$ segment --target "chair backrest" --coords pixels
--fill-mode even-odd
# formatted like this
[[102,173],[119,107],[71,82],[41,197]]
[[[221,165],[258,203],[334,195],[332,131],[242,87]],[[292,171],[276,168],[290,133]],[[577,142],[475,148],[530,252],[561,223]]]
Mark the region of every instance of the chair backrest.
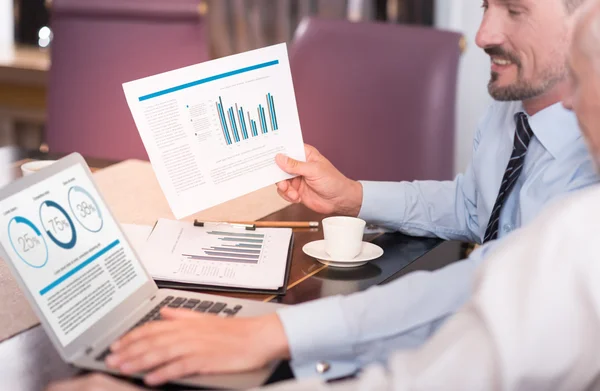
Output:
[[300,119],[305,142],[315,146],[345,174],[355,179],[382,180],[450,179],[453,174],[453,160],[457,74],[461,34],[420,27],[373,23],[354,23],[346,21],[308,19],[300,25],[290,51],[291,66]]
[[199,0],[54,0],[52,4],[52,16],[51,25],[54,36],[51,49],[51,66],[49,78],[48,121],[46,131],[46,138],[51,152],[68,153],[76,150],[86,156],[117,160],[131,158],[148,159],[125,99],[121,83],[205,61],[209,58],[205,21],[202,16],[203,3]]

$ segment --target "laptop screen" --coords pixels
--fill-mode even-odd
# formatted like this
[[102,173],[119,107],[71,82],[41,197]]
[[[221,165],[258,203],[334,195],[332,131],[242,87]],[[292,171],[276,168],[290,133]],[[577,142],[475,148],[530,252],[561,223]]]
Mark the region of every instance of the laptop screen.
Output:
[[0,226],[8,227],[0,233],[0,241],[14,266],[62,345],[66,346],[148,281],[147,276],[102,201],[86,171],[82,165],[76,164],[5,199],[0,202]]

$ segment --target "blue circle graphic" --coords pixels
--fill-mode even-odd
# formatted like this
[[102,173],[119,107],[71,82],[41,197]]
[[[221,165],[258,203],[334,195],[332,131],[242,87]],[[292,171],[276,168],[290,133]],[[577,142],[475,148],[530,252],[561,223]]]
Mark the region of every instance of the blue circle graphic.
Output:
[[64,249],[70,249],[74,247],[76,243],[77,237],[75,228],[72,220],[63,207],[55,202],[50,200],[45,200],[40,206],[40,220],[43,221],[42,212],[42,208],[45,204],[48,207],[54,208],[61,212],[67,220],[71,228],[71,237],[70,241],[66,242],[62,242],[55,237],[50,230],[46,230],[46,232],[49,237],[55,244]]
[[[46,242],[39,229],[29,220],[25,218],[20,216],[16,216],[10,220],[7,227],[10,241],[12,247],[15,252],[24,263],[31,267],[36,268],[41,268],[47,264],[48,258],[48,247]],[[13,238],[11,234],[11,226],[13,223],[20,224],[24,224],[33,230],[36,236],[41,239],[45,247],[45,258],[41,265],[37,265],[33,264],[24,258],[22,254],[18,251],[13,241]]]
[[[98,204],[91,194],[83,188],[79,186],[74,186],[70,188],[68,193],[69,205],[72,213],[75,217],[78,222],[87,230],[91,232],[99,232],[103,227],[103,220],[101,211]],[[100,226],[96,229],[90,228],[86,222],[81,220],[74,208],[72,199],[73,193],[80,193],[84,195],[94,204],[95,210],[100,220]]]

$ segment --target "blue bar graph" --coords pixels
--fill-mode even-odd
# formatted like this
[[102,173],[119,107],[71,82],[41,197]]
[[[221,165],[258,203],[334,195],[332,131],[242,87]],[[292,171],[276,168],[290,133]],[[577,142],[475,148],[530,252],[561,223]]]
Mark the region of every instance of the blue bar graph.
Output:
[[275,120],[274,106],[273,106],[270,93],[269,92],[266,96],[268,112],[269,112],[269,116],[271,127],[273,131],[277,130],[277,128]]
[[[244,114],[244,108],[236,103],[229,107],[225,113],[222,97],[219,97],[219,101],[216,104],[217,113],[225,141],[227,145],[231,145],[253,137],[259,136],[259,127],[256,120],[252,119],[250,111],[246,111],[247,117]],[[257,108],[258,120],[260,127],[261,134],[265,134],[269,133],[269,126],[271,131],[278,130],[278,125],[275,105],[273,95],[266,93],[266,110],[270,119],[267,120],[267,116],[265,112],[265,105],[259,104]]]
[[272,122],[273,130],[278,130],[278,127],[276,115],[274,102],[273,97],[269,92],[267,95],[267,100],[269,104],[271,117]]
[[256,130],[256,126],[254,122],[251,118],[250,116],[250,112],[248,110],[247,115],[249,124],[250,122],[251,133],[253,137],[259,136]]
[[229,115],[232,129],[233,129],[234,138],[236,142],[240,142],[240,139],[236,122],[234,113],[233,108],[229,108]]
[[261,121],[263,125],[264,133],[268,133],[268,129],[265,114],[264,109],[261,104],[260,106],[259,104],[260,113],[261,117]]
[[231,145],[232,143],[229,133],[224,113],[223,111],[221,98],[219,98],[219,103],[217,103],[217,111],[219,116],[222,129],[227,145]]
[[245,123],[245,119],[243,113],[243,108],[238,108],[237,103],[236,105],[236,109],[240,124],[241,131],[243,136],[244,140],[248,139],[248,135]]

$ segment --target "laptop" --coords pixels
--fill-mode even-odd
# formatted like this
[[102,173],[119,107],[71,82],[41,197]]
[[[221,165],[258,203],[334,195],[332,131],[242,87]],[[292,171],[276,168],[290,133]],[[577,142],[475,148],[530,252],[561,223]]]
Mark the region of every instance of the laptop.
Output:
[[[7,263],[53,344],[65,361],[77,367],[115,373],[104,365],[109,345],[130,330],[147,322],[159,320],[161,307],[183,308],[216,316],[254,316],[271,313],[283,305],[175,290],[159,289],[147,272],[96,187],[89,168],[81,155],[74,153],[41,170],[0,189],[0,225],[7,228],[0,233],[0,254]],[[264,384],[279,363],[273,362],[260,370],[230,375],[191,376],[172,382],[184,385],[233,389],[256,387]]]

